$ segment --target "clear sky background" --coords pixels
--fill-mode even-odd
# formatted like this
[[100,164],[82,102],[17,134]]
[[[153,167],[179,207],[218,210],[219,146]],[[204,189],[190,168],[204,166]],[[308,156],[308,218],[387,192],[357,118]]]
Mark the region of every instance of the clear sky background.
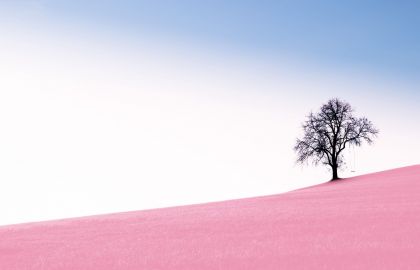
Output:
[[374,145],[350,150],[342,176],[350,176],[419,163],[420,139],[420,42],[420,5],[417,1],[162,1],[23,1],[0,1],[0,224],[5,224],[205,202],[271,194],[328,181],[331,173],[325,168],[295,166],[296,157],[292,149],[296,138],[301,135],[300,125],[311,110],[316,110],[329,98],[338,97],[350,102],[356,110],[355,114],[367,116],[381,132]]

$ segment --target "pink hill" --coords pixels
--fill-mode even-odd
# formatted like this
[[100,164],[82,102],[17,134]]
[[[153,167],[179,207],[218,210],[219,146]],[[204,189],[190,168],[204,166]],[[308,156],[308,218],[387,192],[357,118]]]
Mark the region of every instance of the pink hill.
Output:
[[204,204],[55,221],[6,226],[0,227],[0,269],[10,270],[51,269],[58,270],[99,269],[103,270],[118,269],[195,269],[347,269],[420,269],[420,165],[417,165],[323,184],[278,195]]

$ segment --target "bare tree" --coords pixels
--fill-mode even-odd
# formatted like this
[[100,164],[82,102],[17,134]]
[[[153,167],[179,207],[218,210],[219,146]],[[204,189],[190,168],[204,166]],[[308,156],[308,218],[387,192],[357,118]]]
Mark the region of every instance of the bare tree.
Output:
[[315,114],[311,112],[302,126],[304,131],[304,135],[302,139],[297,139],[294,149],[298,154],[297,163],[304,163],[311,159],[315,165],[320,163],[330,166],[332,170],[332,180],[339,179],[337,170],[344,162],[342,154],[344,149],[349,145],[353,145],[360,146],[364,141],[371,144],[373,139],[379,132],[366,117],[357,118],[352,115],[353,111],[350,104],[337,98],[330,100],[320,108],[319,112]]

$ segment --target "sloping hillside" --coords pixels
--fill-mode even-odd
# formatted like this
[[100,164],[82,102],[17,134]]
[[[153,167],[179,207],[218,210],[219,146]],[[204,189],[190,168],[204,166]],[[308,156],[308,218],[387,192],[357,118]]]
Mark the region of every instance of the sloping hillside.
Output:
[[213,203],[56,221],[7,226],[0,227],[0,268],[9,270],[52,269],[62,270],[93,269],[107,270],[112,269],[201,269],[398,269],[420,269],[420,165],[417,165],[338,181],[277,195]]

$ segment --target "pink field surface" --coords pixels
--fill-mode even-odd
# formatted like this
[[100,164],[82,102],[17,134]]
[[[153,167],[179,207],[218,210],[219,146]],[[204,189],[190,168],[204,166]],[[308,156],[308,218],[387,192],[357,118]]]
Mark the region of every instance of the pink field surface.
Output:
[[56,221],[35,223],[0,227],[0,270],[59,269],[99,269],[103,270],[116,269],[195,269],[356,269],[420,269],[420,165],[351,178],[277,195],[205,204]]

